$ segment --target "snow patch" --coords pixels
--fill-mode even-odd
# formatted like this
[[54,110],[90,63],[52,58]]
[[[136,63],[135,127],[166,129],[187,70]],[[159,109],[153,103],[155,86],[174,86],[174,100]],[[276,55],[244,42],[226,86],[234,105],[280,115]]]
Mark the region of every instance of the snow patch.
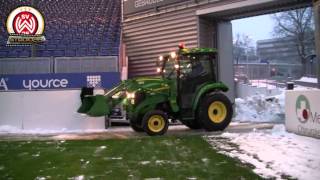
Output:
[[106,157],[102,159],[106,160],[122,160],[124,158],[120,157]]
[[46,180],[46,178],[44,177],[36,177],[35,180]]
[[161,160],[156,160],[155,163],[157,165],[163,165],[168,164],[175,165],[179,165],[182,163],[178,161]]
[[73,130],[69,130],[65,128],[58,130],[52,130],[37,128],[38,129],[27,130],[8,125],[1,125],[0,128],[0,135],[3,134],[41,134],[52,134],[71,133],[93,133],[104,132],[108,131],[104,129],[83,129]]
[[312,138],[296,135],[285,131],[285,126],[281,124],[282,125],[275,125],[273,129],[269,130],[257,130],[253,132],[245,133],[224,133],[220,135],[214,135],[205,137],[206,140],[215,148],[219,150],[219,152],[238,159],[245,163],[248,163],[254,166],[254,172],[261,175],[266,178],[274,178],[278,179],[285,178],[296,178],[304,180],[316,180],[320,179],[320,158],[319,154],[320,144],[320,140]]
[[144,165],[150,164],[150,161],[143,161],[139,162],[139,164]]
[[39,157],[40,156],[40,152],[36,152],[38,153],[31,155],[34,157]]
[[79,175],[79,176],[68,178],[68,180],[84,180],[85,178],[85,176],[83,175]]
[[305,82],[312,83],[316,83],[314,84],[318,83],[318,79],[317,78],[307,77],[304,76],[299,79],[295,81]]
[[282,94],[275,96],[271,97],[267,97],[263,95],[257,95],[245,98],[246,99],[237,98],[235,101],[235,117],[233,121],[244,122],[280,122],[284,121],[284,117],[285,111],[284,113],[285,96],[284,91]]
[[185,179],[192,180],[196,180],[198,178],[194,177],[188,177]]
[[97,148],[96,149],[94,153],[95,156],[98,156],[103,150],[107,148],[106,146],[101,146]]

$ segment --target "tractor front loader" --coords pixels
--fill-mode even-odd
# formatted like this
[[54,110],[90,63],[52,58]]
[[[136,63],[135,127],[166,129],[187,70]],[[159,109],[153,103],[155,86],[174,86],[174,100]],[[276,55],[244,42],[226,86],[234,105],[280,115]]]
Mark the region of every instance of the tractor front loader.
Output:
[[157,62],[158,67],[157,71],[162,77],[145,77],[135,78],[123,81],[117,86],[110,90],[106,94],[97,96],[88,95],[83,98],[81,107],[78,110],[79,113],[84,113],[90,116],[110,116],[112,109],[119,104],[123,105],[131,126],[133,130],[140,132],[144,131],[149,135],[162,135],[167,131],[169,124],[169,119],[174,120],[178,120],[191,129],[198,129],[203,128],[208,131],[215,131],[224,130],[229,124],[232,118],[233,110],[231,101],[222,93],[228,91],[228,87],[221,82],[217,82],[217,65],[216,58],[217,50],[209,48],[193,48],[189,49],[179,46],[179,50],[164,56],[160,56]]

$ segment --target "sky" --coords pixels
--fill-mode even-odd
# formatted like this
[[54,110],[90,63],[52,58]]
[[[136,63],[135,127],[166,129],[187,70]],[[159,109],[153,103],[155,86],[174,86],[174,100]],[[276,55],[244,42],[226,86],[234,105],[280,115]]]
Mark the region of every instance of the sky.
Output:
[[255,46],[257,40],[261,40],[268,39],[272,38],[272,35],[274,23],[270,15],[261,15],[263,16],[258,16],[242,19],[240,19],[232,21],[233,34],[234,38],[237,33],[241,34],[245,34],[249,36],[253,41],[253,46]]

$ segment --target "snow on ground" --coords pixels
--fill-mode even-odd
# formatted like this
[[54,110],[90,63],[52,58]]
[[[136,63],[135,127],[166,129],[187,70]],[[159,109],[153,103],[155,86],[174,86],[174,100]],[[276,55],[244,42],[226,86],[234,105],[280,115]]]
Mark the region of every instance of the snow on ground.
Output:
[[238,98],[235,101],[235,117],[233,121],[244,122],[283,122],[284,120],[284,113],[285,96],[284,91],[282,94],[275,96],[271,97],[267,97],[263,95],[256,95],[248,97],[244,99]]
[[236,158],[245,163],[248,163],[254,166],[254,172],[267,178],[285,179],[290,178],[297,178],[303,180],[320,180],[320,158],[319,154],[320,146],[320,139],[316,139],[308,137],[300,136],[286,132],[284,125],[276,125],[272,130],[257,130],[247,133],[224,133],[220,135],[213,135],[204,137],[212,146],[220,152],[229,156]]
[[318,83],[318,79],[317,78],[307,77],[304,76],[299,79],[295,81],[298,81],[303,82],[314,83]]
[[104,132],[108,130],[102,129],[86,129],[70,130],[66,129],[54,130],[43,129],[39,128],[30,130],[27,130],[23,129],[8,125],[4,125],[0,126],[0,135],[3,134],[51,134],[70,133],[89,133]]

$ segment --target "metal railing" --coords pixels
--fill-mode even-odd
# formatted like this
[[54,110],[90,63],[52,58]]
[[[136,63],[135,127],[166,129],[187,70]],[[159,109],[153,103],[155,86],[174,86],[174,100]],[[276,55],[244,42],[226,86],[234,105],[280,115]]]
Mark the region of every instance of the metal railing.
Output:
[[0,74],[30,74],[53,73],[74,73],[97,72],[119,72],[118,63],[118,56],[93,56],[91,57],[55,57],[57,58],[49,57],[22,58],[0,58]]

